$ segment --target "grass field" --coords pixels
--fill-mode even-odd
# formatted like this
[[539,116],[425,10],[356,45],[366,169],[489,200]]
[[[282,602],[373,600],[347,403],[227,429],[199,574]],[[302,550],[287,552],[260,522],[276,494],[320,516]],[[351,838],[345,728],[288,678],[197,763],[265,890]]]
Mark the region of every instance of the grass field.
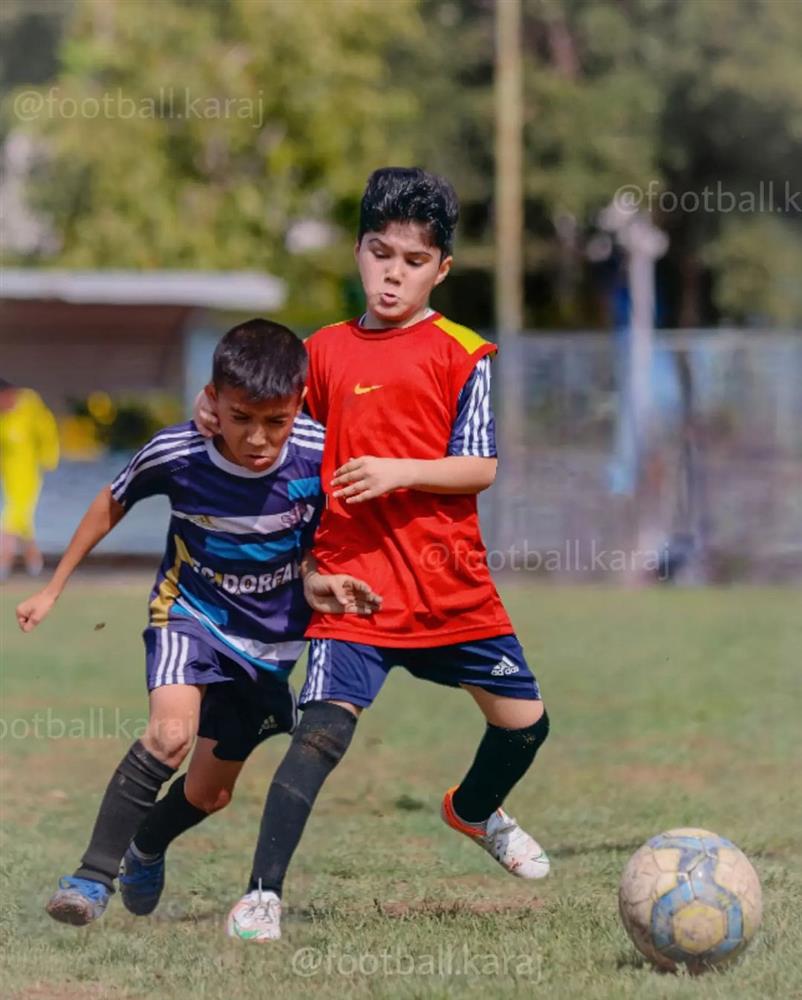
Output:
[[[28,591],[15,583],[2,589],[3,682],[2,765],[3,952],[2,995],[20,1000],[163,998],[167,1000],[368,997],[688,998],[802,998],[802,682],[802,617],[799,591],[748,589],[629,592],[613,590],[536,588],[507,589],[505,597],[543,687],[553,732],[530,774],[510,798],[509,809],[544,843],[553,860],[551,878],[529,885],[509,878],[481,851],[443,826],[437,812],[442,791],[462,777],[484,726],[468,697],[394,673],[377,703],[360,723],[353,747],[322,793],[287,881],[285,939],[273,946],[247,946],[223,937],[222,920],[246,880],[265,789],[287,741],[277,737],[253,755],[232,806],[172,846],[164,901],[153,918],[132,918],[115,897],[102,921],[86,929],[53,924],[41,909],[60,874],[72,870],[82,852],[106,780],[146,714],[140,637],[147,580],[76,583],[38,632],[25,638],[12,627],[13,604]],[[657,974],[640,961],[619,923],[616,902],[617,879],[629,854],[649,835],[679,825],[703,825],[731,838],[752,857],[764,885],[764,927],[741,963],[731,970],[698,978]]]

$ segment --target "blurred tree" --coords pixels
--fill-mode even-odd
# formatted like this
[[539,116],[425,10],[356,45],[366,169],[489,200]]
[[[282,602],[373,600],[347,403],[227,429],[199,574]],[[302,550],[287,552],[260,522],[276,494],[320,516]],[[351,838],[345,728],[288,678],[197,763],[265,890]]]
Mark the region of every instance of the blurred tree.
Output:
[[802,322],[802,239],[798,230],[775,214],[759,214],[746,219],[728,217],[716,239],[710,243],[701,259],[716,274],[716,301],[724,314],[752,324],[791,326]]
[[[530,119],[527,137],[528,189],[536,216],[553,222],[555,236],[547,246],[558,317],[577,302],[577,233],[620,186],[634,185],[644,193],[643,203],[672,238],[668,266],[676,272],[678,290],[664,320],[687,327],[713,319],[704,302],[706,267],[713,267],[713,303],[738,322],[759,314],[767,321],[802,321],[799,296],[784,278],[792,246],[797,260],[802,253],[802,194],[786,205],[789,186],[802,189],[802,5],[771,0],[696,0],[692,4],[665,0],[632,0],[600,3],[593,0],[528,0],[528,49],[532,56],[528,77]],[[740,271],[727,271],[737,244]],[[764,241],[748,239],[758,231],[774,238]],[[751,279],[742,283],[737,276],[748,271]]]
[[[787,278],[790,255],[802,257],[802,5],[771,0],[735,0],[674,4],[662,0],[658,18],[652,21],[655,40],[662,42],[660,58],[654,63],[663,97],[659,142],[659,162],[665,189],[695,205],[697,197],[703,208],[663,212],[660,220],[672,237],[671,253],[682,280],[674,322],[691,327],[706,319],[702,307],[702,267],[705,262],[713,266],[713,301],[724,317],[740,322],[760,316],[762,322],[802,322],[802,298]],[[796,190],[796,202],[785,198]]]
[[[380,164],[417,162],[452,177],[463,203],[457,270],[437,293],[457,319],[482,324],[492,317],[493,17],[496,0],[158,0],[112,4],[99,0],[74,0],[55,81],[56,110],[25,126],[46,137],[52,153],[48,167],[34,177],[37,204],[62,238],[56,261],[66,266],[264,268],[290,281],[289,322],[308,327],[356,306],[350,250],[359,195],[368,172]],[[788,262],[802,254],[802,195],[789,203],[802,161],[802,4],[771,0],[524,0],[526,217],[529,324],[551,326],[580,326],[597,319],[584,253],[599,211],[622,185],[636,185],[673,241],[663,270],[672,293],[663,321],[692,326],[723,315],[736,321],[799,322],[802,317]]]
[[5,0],[0,7],[0,87],[6,90],[21,83],[38,84],[50,80],[58,70],[58,50],[64,31],[64,26],[72,7],[72,0]]
[[[413,0],[384,5],[368,0],[340,0],[336,3],[298,3],[285,0],[217,0],[107,3],[102,0],[78,2],[62,47],[62,67],[41,117],[29,125],[46,139],[51,153],[47,167],[34,180],[35,203],[62,236],[59,265],[87,267],[263,269],[289,278],[292,290],[289,320],[301,324],[339,313],[344,275],[352,270],[350,227],[367,171],[387,162],[413,160],[407,124],[419,115],[414,91],[397,85],[389,68],[393,55],[414,47],[425,30]],[[347,235],[337,227],[347,220]]]

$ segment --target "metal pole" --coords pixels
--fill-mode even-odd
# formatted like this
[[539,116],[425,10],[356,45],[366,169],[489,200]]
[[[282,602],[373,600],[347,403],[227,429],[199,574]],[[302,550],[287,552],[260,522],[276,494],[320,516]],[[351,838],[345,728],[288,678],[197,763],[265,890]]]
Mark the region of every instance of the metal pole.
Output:
[[523,448],[525,434],[524,377],[520,355],[521,343],[519,335],[523,324],[523,74],[521,44],[521,0],[496,0],[495,11],[495,250],[495,319],[500,352],[495,382],[498,390],[496,398],[500,410],[499,439],[501,457],[496,488],[488,501],[493,505],[493,547],[506,551],[526,537],[527,525],[520,522],[525,514],[526,487]]
[[523,82],[521,40],[521,0],[496,0],[495,116],[496,120],[495,153],[495,313],[499,338],[515,336],[521,329],[523,320],[523,175],[522,137],[523,119]]

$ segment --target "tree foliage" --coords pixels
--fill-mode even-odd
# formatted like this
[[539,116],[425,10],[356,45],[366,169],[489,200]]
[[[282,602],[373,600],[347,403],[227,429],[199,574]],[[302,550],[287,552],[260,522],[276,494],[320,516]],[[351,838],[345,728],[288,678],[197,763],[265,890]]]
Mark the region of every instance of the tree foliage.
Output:
[[[59,68],[51,83],[31,79],[57,110],[24,124],[7,115],[5,125],[43,137],[48,165],[33,177],[33,197],[61,239],[55,262],[65,266],[176,267],[265,269],[290,281],[292,322],[313,325],[349,308],[350,247],[357,203],[366,175],[379,164],[418,162],[453,178],[464,204],[460,252],[462,263],[482,273],[492,266],[493,188],[493,0],[126,0],[74,0],[58,50]],[[679,290],[670,319],[687,325],[712,318],[702,279],[712,278],[712,301],[723,317],[799,323],[802,309],[788,263],[802,256],[802,218],[798,210],[763,212],[720,205],[685,211],[664,195],[703,197],[705,190],[757,194],[761,185],[802,187],[802,6],[780,0],[524,0],[526,249],[529,271],[540,275],[556,304],[548,322],[588,322],[581,295],[584,243],[594,231],[598,212],[624,184],[650,192],[652,215],[672,236],[669,263]],[[323,245],[298,246],[292,235],[308,220],[322,225]],[[105,98],[112,113],[68,114],[72,106],[91,109]],[[537,300],[528,319],[544,318]]]

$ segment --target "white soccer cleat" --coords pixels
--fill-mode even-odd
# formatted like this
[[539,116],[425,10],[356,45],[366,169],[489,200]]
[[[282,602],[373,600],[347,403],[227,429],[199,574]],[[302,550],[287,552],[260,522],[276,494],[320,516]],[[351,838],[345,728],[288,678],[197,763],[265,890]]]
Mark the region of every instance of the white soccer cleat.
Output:
[[230,937],[246,941],[268,941],[281,939],[280,921],[282,908],[280,899],[274,892],[257,889],[245,894],[233,907],[228,915],[226,923],[226,933]]
[[469,837],[482,847],[509,873],[519,878],[532,879],[544,878],[549,874],[550,862],[545,852],[535,839],[519,826],[516,820],[499,808],[483,824],[468,823],[459,818],[454,809],[452,799],[456,787],[446,791],[440,813],[446,825]]

